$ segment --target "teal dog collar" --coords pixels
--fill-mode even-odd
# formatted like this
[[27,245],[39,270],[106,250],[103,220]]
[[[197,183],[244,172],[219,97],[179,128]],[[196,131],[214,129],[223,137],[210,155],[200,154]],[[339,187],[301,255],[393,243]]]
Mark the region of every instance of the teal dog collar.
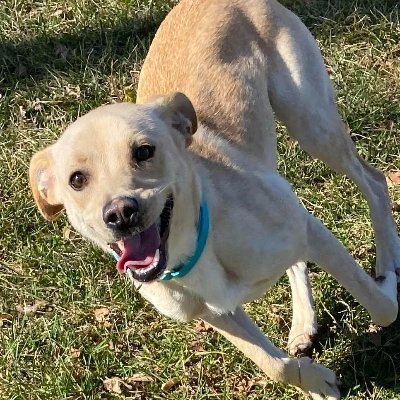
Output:
[[209,220],[209,211],[207,202],[203,196],[200,206],[199,216],[197,224],[197,238],[196,247],[194,252],[192,256],[188,258],[185,262],[181,264],[176,267],[171,271],[167,271],[163,273],[159,279],[162,280],[170,280],[174,278],[179,278],[183,277],[189,273],[196,264],[200,258],[204,250],[207,241],[209,230],[210,221]]

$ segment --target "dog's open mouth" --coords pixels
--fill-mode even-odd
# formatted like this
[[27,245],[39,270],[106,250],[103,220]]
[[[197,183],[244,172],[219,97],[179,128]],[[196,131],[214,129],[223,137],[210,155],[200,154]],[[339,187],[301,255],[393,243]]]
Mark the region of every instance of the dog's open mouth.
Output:
[[142,232],[128,236],[114,243],[109,244],[110,248],[116,252],[120,258],[117,263],[117,270],[124,273],[129,269],[132,273],[134,279],[141,282],[147,282],[155,279],[162,274],[166,267],[167,259],[166,242],[168,238],[171,215],[173,207],[173,197],[170,195],[167,200],[162,211],[159,218],[159,222],[153,224]]

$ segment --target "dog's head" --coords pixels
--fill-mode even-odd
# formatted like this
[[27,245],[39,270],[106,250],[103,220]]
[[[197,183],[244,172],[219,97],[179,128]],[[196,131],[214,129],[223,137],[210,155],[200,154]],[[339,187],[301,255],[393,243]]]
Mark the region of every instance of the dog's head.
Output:
[[196,114],[190,100],[180,92],[169,96],[157,98],[143,105],[127,103],[103,106],[88,113],[70,125],[56,143],[34,155],[30,167],[30,185],[39,210],[46,219],[53,221],[65,207],[69,219],[73,226],[86,237],[104,248],[110,247],[120,255],[117,265],[119,270],[131,269],[135,278],[141,281],[150,281],[159,276],[166,266],[166,244],[174,201],[181,191],[179,185],[183,185],[186,167],[186,147],[190,144],[192,136],[197,128]]

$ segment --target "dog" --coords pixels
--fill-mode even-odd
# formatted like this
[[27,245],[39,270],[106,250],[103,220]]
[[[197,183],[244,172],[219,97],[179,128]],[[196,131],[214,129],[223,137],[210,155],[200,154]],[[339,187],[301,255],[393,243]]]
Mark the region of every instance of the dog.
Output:
[[[251,359],[272,379],[297,386],[314,398],[340,399],[336,374],[307,357],[293,358],[270,342],[243,310],[242,304],[259,298],[287,271],[293,295],[293,319],[289,339],[290,354],[302,353],[310,347],[317,327],[305,261],[315,262],[337,279],[367,310],[375,323],[386,327],[396,319],[398,309],[396,272],[400,265],[400,242],[392,214],[384,175],[359,157],[338,113],[334,93],[319,50],[312,36],[298,17],[274,0],[182,0],[169,14],[159,28],[143,66],[138,85],[137,102],[106,105],[91,111],[70,125],[56,143],[33,155],[30,166],[30,185],[39,210],[46,219],[53,220],[65,209],[70,222],[82,235],[117,258],[117,270],[130,274],[138,291],[163,314],[182,322],[199,318],[211,325]],[[359,188],[368,202],[376,240],[377,258],[375,280],[365,273],[330,231],[303,207],[287,182],[277,173],[275,116],[286,126],[291,136],[312,156],[320,159],[336,171],[347,175]]]

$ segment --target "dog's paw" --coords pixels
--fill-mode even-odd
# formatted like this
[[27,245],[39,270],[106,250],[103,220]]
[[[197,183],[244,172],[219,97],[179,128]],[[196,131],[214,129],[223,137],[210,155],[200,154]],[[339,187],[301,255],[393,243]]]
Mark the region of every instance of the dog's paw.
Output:
[[309,357],[303,357],[298,359],[299,365],[299,376],[300,384],[299,386],[315,400],[321,400],[325,399],[330,400],[336,400],[340,399],[339,383],[334,372],[327,368],[319,364],[315,363]]
[[299,324],[292,327],[289,334],[288,345],[288,351],[290,355],[295,356],[310,356],[312,352],[313,346],[314,341],[317,333],[316,327],[312,325],[306,326]]

